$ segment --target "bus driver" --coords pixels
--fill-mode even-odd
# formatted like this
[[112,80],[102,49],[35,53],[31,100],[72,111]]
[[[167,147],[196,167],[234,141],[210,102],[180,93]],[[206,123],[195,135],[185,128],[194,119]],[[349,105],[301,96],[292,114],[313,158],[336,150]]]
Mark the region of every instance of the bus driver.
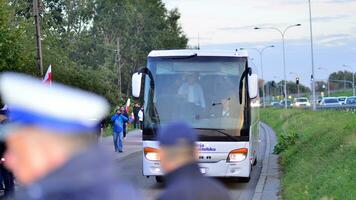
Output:
[[186,78],[186,82],[181,85],[178,90],[178,95],[182,96],[186,101],[196,106],[202,108],[200,109],[205,109],[206,106],[204,96],[203,90],[200,84],[198,82],[197,84],[198,75],[196,74],[189,74]]

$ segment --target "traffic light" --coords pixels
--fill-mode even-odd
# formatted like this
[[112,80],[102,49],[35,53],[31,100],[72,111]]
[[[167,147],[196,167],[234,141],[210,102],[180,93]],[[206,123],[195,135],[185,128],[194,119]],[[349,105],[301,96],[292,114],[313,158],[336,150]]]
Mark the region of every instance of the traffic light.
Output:
[[296,77],[296,84],[299,85],[299,77]]

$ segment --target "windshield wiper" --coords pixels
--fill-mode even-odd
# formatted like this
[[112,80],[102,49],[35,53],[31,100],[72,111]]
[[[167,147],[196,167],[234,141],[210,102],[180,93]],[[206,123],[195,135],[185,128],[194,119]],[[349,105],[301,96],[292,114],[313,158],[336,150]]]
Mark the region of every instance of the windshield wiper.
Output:
[[[222,105],[222,101],[218,102],[214,102],[213,101],[212,106],[221,105]],[[228,101],[229,101],[232,99],[230,98],[225,99]]]
[[233,141],[239,141],[234,137],[225,132],[223,131],[226,129],[220,129],[204,128],[195,128],[193,129],[202,130],[208,130],[215,131],[227,137]]

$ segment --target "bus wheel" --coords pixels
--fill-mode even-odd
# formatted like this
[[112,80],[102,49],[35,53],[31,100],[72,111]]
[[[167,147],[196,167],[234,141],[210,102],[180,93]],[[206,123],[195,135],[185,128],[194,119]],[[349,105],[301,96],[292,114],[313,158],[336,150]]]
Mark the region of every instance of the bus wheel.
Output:
[[247,183],[250,181],[250,176],[248,177],[240,177],[239,180],[240,182]]
[[164,178],[161,176],[155,176],[156,182],[159,183],[163,183],[164,182]]
[[258,165],[257,164],[257,156],[254,160],[253,165],[254,166]]

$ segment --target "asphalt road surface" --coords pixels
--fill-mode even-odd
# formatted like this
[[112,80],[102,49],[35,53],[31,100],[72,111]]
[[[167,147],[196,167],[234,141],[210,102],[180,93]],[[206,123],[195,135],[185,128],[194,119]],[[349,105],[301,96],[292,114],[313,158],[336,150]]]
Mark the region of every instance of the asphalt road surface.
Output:
[[[120,166],[119,174],[124,178],[129,180],[135,187],[141,191],[145,198],[149,200],[154,199],[159,195],[162,190],[164,190],[164,185],[160,183],[156,183],[156,181],[154,177],[147,178],[142,175],[142,152],[137,152],[117,161],[118,166]],[[234,199],[248,200],[253,198],[254,192],[261,172],[262,164],[263,159],[266,146],[265,135],[266,133],[263,127],[261,125],[260,131],[260,135],[261,139],[257,165],[253,167],[251,176],[251,180],[247,183],[239,182],[239,180],[227,179],[216,179],[222,183],[230,192],[231,197]]]

